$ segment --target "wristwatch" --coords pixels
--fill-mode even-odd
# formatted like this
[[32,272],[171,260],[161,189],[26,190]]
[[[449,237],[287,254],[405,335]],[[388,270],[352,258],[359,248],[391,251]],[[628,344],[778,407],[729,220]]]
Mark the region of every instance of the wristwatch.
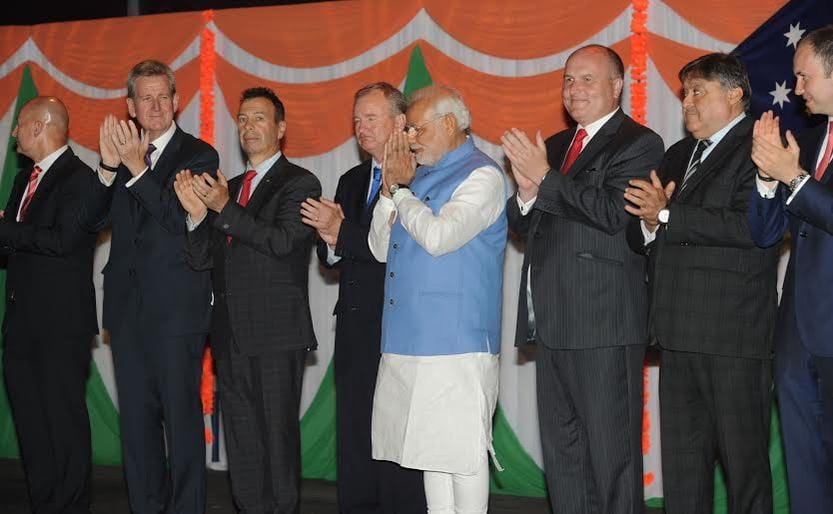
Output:
[[657,217],[659,222],[663,224],[667,224],[669,220],[670,214],[670,213],[669,209],[665,208],[659,211]]
[[407,189],[409,185],[403,184],[394,183],[389,186],[389,192],[391,196],[391,197],[400,189]]
[[795,192],[795,190],[798,186],[808,175],[807,173],[802,170],[798,175],[789,182],[788,187],[791,192]]

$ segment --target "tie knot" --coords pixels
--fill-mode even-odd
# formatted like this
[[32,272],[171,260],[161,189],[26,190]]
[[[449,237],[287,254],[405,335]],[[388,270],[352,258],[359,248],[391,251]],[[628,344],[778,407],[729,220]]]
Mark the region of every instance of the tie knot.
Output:
[[377,166],[373,166],[373,180],[377,181],[381,179],[381,167]]
[[579,128],[576,133],[575,138],[575,143],[578,144],[582,143],[583,141],[587,136],[587,131],[583,128]]
[[156,148],[151,142],[148,146],[146,153],[144,157],[144,163],[145,163],[147,167],[151,167],[152,159],[152,155],[156,150]]
[[37,166],[34,166],[30,175],[30,178],[35,178],[43,171],[41,167],[36,165]]
[[833,121],[830,121],[828,124],[828,139],[829,139],[833,138]]
[[244,179],[243,177],[244,182],[248,182],[249,183],[254,179],[257,174],[258,173],[254,170],[247,170],[244,175]]

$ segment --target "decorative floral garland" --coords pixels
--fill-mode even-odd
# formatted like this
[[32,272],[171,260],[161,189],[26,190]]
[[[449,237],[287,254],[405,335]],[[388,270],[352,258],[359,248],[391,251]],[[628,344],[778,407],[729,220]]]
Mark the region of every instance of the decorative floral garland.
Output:
[[[215,46],[215,36],[209,25],[213,19],[214,13],[212,9],[202,12],[205,25],[201,33],[199,63],[200,117],[200,139],[212,145],[214,144],[214,82],[216,61]],[[204,351],[202,363],[202,379],[200,387],[200,394],[203,414],[214,414],[214,392],[215,376],[213,370],[213,361],[210,348],[206,347]],[[205,432],[205,439],[207,443],[213,442],[213,434],[211,428],[206,425]]]
[[639,123],[646,124],[647,120],[646,111],[646,95],[647,83],[646,79],[647,59],[647,15],[649,0],[632,0],[631,39],[631,117]]

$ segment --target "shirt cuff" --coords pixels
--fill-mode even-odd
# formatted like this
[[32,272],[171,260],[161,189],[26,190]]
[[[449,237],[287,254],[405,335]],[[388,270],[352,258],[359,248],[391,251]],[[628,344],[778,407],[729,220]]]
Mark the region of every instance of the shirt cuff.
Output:
[[755,177],[757,190],[759,194],[762,198],[769,199],[774,198],[777,187],[777,182],[767,182],[762,180],[757,176]]
[[522,200],[519,194],[517,194],[516,199],[518,203],[521,215],[526,216],[531,210],[537,198],[537,195],[526,202]]
[[143,171],[126,182],[126,187],[130,187],[138,181],[149,169],[147,166]]
[[113,184],[117,176],[117,173],[113,172],[111,178],[105,178],[104,173],[99,169],[97,169],[96,173],[102,185],[109,187]]
[[786,201],[786,205],[789,205],[794,198],[805,184],[811,179],[811,175],[806,175],[801,181],[795,188],[795,189]]
[[199,220],[193,221],[189,213],[186,216],[186,224],[188,232],[192,232],[198,228],[200,224],[204,221],[207,216],[207,211]]
[[326,262],[330,265],[337,263],[340,259],[341,261],[341,257],[335,254],[335,249],[328,244],[327,245],[327,255]]
[[640,227],[643,235],[644,243],[646,246],[655,240],[657,231],[659,227],[652,232],[648,230],[644,221],[645,220],[640,220]]

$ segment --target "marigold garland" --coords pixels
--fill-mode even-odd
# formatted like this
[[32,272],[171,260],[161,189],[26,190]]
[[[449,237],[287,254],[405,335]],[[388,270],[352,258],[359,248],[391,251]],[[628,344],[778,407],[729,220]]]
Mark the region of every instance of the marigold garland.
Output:
[[649,0],[632,0],[632,9],[631,30],[632,34],[630,38],[631,46],[631,115],[633,119],[642,124],[646,124],[647,120],[646,111],[646,91],[647,49],[647,15]]

